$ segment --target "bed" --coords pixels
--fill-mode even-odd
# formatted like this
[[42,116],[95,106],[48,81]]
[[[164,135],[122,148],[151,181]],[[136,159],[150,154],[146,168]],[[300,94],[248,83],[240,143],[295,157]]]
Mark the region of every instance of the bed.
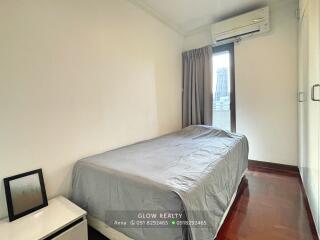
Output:
[[248,143],[245,136],[208,126],[194,125],[173,133],[103,153],[80,160],[76,163],[73,172],[72,193],[71,200],[88,212],[89,224],[112,240],[124,239],[145,240],[179,240],[195,240],[214,239],[232,203],[241,180],[244,175],[248,165]]

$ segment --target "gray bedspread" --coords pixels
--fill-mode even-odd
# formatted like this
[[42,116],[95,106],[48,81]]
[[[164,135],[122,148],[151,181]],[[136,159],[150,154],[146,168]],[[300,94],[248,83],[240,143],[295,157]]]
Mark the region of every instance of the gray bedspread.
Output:
[[165,240],[182,239],[205,240],[214,239],[221,220],[248,164],[248,143],[245,136],[224,131],[207,126],[191,126],[177,132],[79,160],[76,164],[73,171],[72,200],[80,206],[87,210],[90,215],[110,225],[117,217],[131,211],[185,211],[188,221],[205,221],[208,226],[196,227],[130,227],[112,226],[131,238],[138,240]]

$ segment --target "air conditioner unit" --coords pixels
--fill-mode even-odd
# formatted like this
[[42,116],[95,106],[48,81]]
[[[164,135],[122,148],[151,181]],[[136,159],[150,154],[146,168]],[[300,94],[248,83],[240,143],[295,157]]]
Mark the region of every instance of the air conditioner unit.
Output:
[[214,44],[218,45],[239,40],[251,36],[263,33],[270,31],[270,16],[269,7],[265,7],[260,9],[249,12],[226,20],[221,21],[216,23],[211,26],[213,40]]

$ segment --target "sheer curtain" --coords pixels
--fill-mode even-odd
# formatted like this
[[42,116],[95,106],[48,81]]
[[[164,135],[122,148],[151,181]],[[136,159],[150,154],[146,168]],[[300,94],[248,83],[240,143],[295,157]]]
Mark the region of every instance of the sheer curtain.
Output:
[[208,46],[203,48],[189,51],[183,53],[183,91],[182,108],[183,118],[182,116],[183,127],[196,124],[207,125],[212,125],[212,46]]

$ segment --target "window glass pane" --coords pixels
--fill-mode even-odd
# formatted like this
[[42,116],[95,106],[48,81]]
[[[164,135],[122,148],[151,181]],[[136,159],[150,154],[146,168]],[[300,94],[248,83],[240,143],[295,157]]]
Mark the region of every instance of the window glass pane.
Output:
[[212,88],[213,94],[213,126],[230,131],[231,131],[231,113],[230,102],[231,104],[230,97],[230,54],[227,50],[223,52],[215,53],[213,56],[213,90]]

